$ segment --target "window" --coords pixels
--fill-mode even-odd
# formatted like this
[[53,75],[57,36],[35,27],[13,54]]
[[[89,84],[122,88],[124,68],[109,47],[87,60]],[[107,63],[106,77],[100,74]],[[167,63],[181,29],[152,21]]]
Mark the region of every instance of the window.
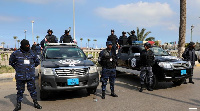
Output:
[[127,55],[129,51],[129,47],[123,47],[121,53],[127,53]]
[[132,47],[131,49],[132,53],[140,53],[140,52],[139,48],[135,47]]

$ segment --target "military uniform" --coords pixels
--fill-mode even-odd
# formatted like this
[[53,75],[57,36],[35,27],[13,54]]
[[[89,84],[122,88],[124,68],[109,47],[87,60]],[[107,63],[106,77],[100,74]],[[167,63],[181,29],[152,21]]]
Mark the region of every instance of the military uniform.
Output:
[[42,43],[40,43],[42,48],[44,48],[44,45],[47,43],[58,43],[58,40],[55,35],[49,34],[49,32],[53,33],[53,31],[49,29],[47,32],[48,33],[45,37],[41,42]]
[[15,69],[16,73],[15,77],[16,81],[16,88],[18,92],[17,93],[17,105],[15,111],[17,111],[21,109],[21,103],[23,98],[23,94],[25,90],[25,83],[27,83],[27,88],[30,93],[32,100],[33,98],[35,108],[41,109],[41,107],[37,102],[37,93],[35,89],[36,89],[35,84],[35,66],[36,68],[39,64],[39,59],[38,59],[36,54],[31,50],[28,49],[30,48],[25,46],[30,44],[29,43],[27,40],[24,40],[22,41],[21,42],[22,45],[21,45],[20,49],[19,49],[12,53],[9,59],[9,65],[10,65]]
[[[141,87],[140,92],[142,92],[142,88],[143,88],[145,82],[145,78],[147,78],[147,89],[150,91],[153,89],[151,88],[153,84],[153,76],[152,67],[154,64],[154,57],[155,59],[153,51],[149,49],[150,50],[145,49],[144,48],[140,54],[140,60],[141,68],[140,79]],[[149,46],[150,48],[150,45],[151,44],[147,43]]]
[[136,32],[134,30],[130,32],[133,34],[129,36],[127,42],[129,45],[133,45],[132,44],[133,41],[137,41],[138,39],[136,35],[134,33]]
[[70,34],[69,36],[69,32],[71,31],[65,30],[65,34],[60,37],[60,43],[72,43],[73,41],[73,39],[72,38]]
[[[107,47],[107,49],[102,50],[99,55],[99,59],[98,61],[99,63],[102,67],[102,73],[101,77],[102,87],[102,99],[105,99],[105,92],[108,79],[109,79],[110,84],[111,96],[116,97],[118,96],[114,93],[114,86],[116,74],[116,58],[115,53],[114,55],[111,49],[110,51]],[[112,44],[110,41],[109,44]]]
[[123,35],[119,37],[119,38],[118,42],[120,46],[127,45],[127,41],[128,39],[126,35],[125,36],[126,32],[122,32]]
[[[190,61],[192,66],[191,76],[192,75],[193,77],[193,73],[195,62],[196,60],[197,62],[197,55],[195,54],[195,50],[193,46],[194,45],[196,44],[194,42],[190,42],[188,46],[185,50],[183,54],[182,53],[182,57],[183,57],[185,61]],[[189,78],[189,83],[193,83],[194,84],[193,80],[192,82],[192,77]],[[185,81],[184,83],[186,84],[188,82]]]
[[[108,36],[107,41],[111,41],[113,46],[112,49],[113,53],[116,55],[117,46],[118,40],[117,36],[113,34],[112,34]],[[112,30],[110,31],[114,33],[114,30]]]

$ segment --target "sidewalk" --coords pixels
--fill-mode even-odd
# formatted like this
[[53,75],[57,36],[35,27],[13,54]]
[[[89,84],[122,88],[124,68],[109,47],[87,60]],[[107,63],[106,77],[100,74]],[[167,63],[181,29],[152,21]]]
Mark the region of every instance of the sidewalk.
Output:
[[4,74],[0,74],[0,80],[4,80],[12,78],[15,78],[15,73],[2,73]]

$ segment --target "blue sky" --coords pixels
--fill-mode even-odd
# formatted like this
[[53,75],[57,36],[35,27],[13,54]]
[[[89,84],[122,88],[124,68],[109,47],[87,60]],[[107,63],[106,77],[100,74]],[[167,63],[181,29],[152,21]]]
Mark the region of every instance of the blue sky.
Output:
[[[179,14],[179,10],[180,0],[114,0],[75,0],[76,30],[76,39],[80,47],[80,38],[83,38],[82,46],[85,47],[87,42],[87,39],[91,39],[90,44],[90,48],[94,44],[93,40],[97,38],[97,47],[105,46],[106,39],[109,34],[111,29],[115,29],[115,34],[119,37],[122,31],[127,31],[136,30],[137,27],[141,28],[146,28],[146,31],[150,31],[153,32],[147,36],[150,37],[154,37],[158,40],[160,40],[163,42],[178,41]],[[32,44],[32,26],[31,21],[34,20],[34,37],[40,36],[39,41],[41,41],[47,33],[45,32],[49,29],[51,29],[55,32],[53,34],[60,38],[60,36],[64,34],[64,30],[68,29],[68,27],[73,27],[73,0],[0,0],[0,42],[4,42],[7,44],[4,46],[14,47],[14,41],[13,36],[17,36],[19,41],[25,38],[24,30],[27,30],[27,38]],[[187,0],[187,23],[186,42],[190,42],[191,31],[191,27],[192,23],[195,26],[193,30],[193,42],[199,41],[200,35],[200,15],[198,11],[200,10],[200,0]],[[69,33],[73,35],[73,30]]]

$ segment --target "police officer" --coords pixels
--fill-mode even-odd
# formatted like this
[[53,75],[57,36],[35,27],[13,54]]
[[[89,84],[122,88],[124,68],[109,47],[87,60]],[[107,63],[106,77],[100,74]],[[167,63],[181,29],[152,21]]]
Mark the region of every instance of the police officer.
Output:
[[120,46],[127,45],[127,39],[126,32],[123,31],[122,34],[122,36],[120,36],[118,42]]
[[60,37],[60,43],[72,43],[73,41],[71,35],[69,35],[70,30],[69,32],[69,30],[65,30],[65,34]]
[[118,46],[118,39],[116,35],[114,35],[114,31],[115,32],[112,28],[111,30],[111,35],[108,36],[107,41],[111,41],[113,46],[112,45],[112,50],[115,55],[116,55],[116,50]]
[[31,48],[31,50],[35,50],[36,46],[36,42],[34,42]]
[[149,49],[151,46],[151,44],[149,43],[145,43],[144,46],[145,49],[142,50],[140,54],[140,56],[141,70],[140,77],[141,87],[139,91],[140,92],[144,91],[143,90],[145,79],[146,78],[148,80],[147,85],[147,90],[149,91],[153,91],[152,87],[153,83],[153,76],[152,67],[154,64],[154,59],[155,59],[153,51]]
[[112,42],[110,41],[108,41],[106,42],[107,48],[103,50],[100,52],[98,61],[99,63],[102,67],[102,73],[101,77],[102,87],[102,99],[105,99],[105,95],[106,87],[108,79],[109,79],[110,84],[111,96],[115,97],[119,97],[114,93],[114,85],[116,74],[116,57],[114,53],[113,55],[112,48]]
[[[182,53],[182,57],[185,59],[183,60],[190,61],[192,66],[191,74],[193,77],[193,71],[195,63],[196,60],[197,62],[197,55],[195,53],[195,43],[194,42],[190,42],[188,46],[185,50],[183,54]],[[192,80],[192,77],[189,78],[189,83],[195,84],[194,83]],[[185,84],[187,84],[186,79],[184,83]]]
[[135,36],[135,31],[134,30],[130,32],[132,33],[130,34],[133,34],[128,37],[128,41],[127,41],[129,45],[133,45],[132,44],[133,41],[137,41],[138,40],[136,34]]
[[44,48],[44,44],[47,43],[58,43],[58,40],[55,35],[52,35],[53,31],[50,29],[46,32],[48,33],[45,37],[41,42],[42,43],[40,43],[42,48]]
[[36,68],[39,64],[39,60],[35,54],[31,49],[30,51],[30,45],[28,40],[23,39],[21,42],[21,44],[20,48],[12,53],[9,59],[9,65],[10,65],[15,69],[16,73],[15,77],[16,81],[17,97],[17,104],[14,110],[15,111],[17,111],[21,109],[21,103],[23,98],[23,94],[25,90],[25,83],[27,83],[27,88],[30,93],[31,97],[32,98],[34,103],[34,107],[38,109],[42,109],[42,107],[38,104],[37,99],[37,94],[35,84],[35,66]]

